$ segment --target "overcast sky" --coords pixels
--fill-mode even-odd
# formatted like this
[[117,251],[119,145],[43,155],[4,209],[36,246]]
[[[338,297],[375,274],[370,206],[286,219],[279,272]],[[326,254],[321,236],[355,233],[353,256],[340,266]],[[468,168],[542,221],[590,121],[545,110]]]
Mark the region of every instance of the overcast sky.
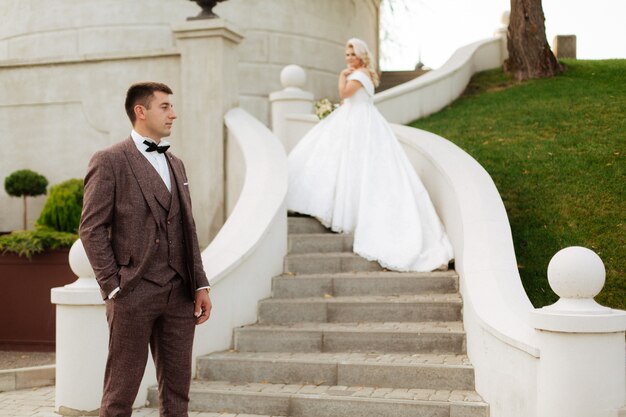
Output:
[[[393,0],[396,4],[395,13],[389,15],[384,7],[381,20],[393,40],[382,42],[383,53],[381,64],[383,69],[397,70],[412,69],[418,61],[421,51],[421,60],[427,67],[436,68],[442,65],[458,47],[482,39],[491,37],[496,29],[502,26],[501,16],[510,6],[510,0]],[[584,59],[626,58],[626,0],[542,0],[546,22],[546,33],[548,41],[552,46],[554,35],[566,35],[573,34],[577,36],[577,58]]]

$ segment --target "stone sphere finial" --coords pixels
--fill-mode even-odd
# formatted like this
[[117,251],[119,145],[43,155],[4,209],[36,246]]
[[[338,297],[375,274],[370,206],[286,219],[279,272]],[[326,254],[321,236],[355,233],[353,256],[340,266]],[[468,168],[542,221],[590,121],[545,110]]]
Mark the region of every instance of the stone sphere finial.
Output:
[[74,273],[76,275],[80,278],[95,278],[95,274],[90,264],[81,240],[79,238],[71,247],[68,255],[70,267]]
[[303,68],[297,65],[292,64],[287,66],[283,68],[280,75],[280,79],[282,86],[286,89],[302,89],[306,82],[306,74]]
[[562,249],[554,255],[548,266],[548,277],[549,283],[554,292],[562,298],[573,299],[591,299],[597,295],[602,289],[604,285],[606,272],[603,262],[597,254],[589,249],[575,246]]

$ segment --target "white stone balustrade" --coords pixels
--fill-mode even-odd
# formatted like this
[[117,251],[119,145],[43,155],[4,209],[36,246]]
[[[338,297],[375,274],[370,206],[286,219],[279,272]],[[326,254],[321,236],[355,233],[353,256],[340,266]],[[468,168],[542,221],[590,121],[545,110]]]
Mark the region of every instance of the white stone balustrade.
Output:
[[299,65],[288,65],[281,70],[280,78],[283,90],[271,93],[269,97],[272,111],[272,126],[274,134],[280,139],[284,146],[287,153],[291,151],[304,132],[300,131],[293,132],[289,117],[290,115],[299,114],[311,114],[313,111],[313,103],[314,97],[313,93],[302,90],[306,83],[306,73]]
[[603,288],[605,281],[605,267],[599,256],[592,251],[582,247],[570,247],[561,250],[551,260],[548,267],[548,279],[551,287],[560,298],[555,304],[533,311],[530,318],[532,324],[538,330],[541,355],[538,370],[538,417],[564,416],[573,417],[614,417],[626,401],[625,391],[626,387],[625,374],[624,339],[626,328],[626,312],[601,306],[593,299]]
[[69,256],[70,268],[79,277],[76,281],[63,287],[51,289],[51,302],[56,305],[56,380],[55,411],[62,415],[76,415],[93,412],[99,408],[100,404],[108,341],[108,329],[105,316],[104,302],[94,273],[89,263],[81,241],[77,240],[70,249]]
[[501,38],[501,55],[503,60],[506,60],[508,57],[508,29],[510,18],[510,11],[506,10],[508,11],[503,12],[501,16],[501,20],[502,26],[495,30],[494,37]]

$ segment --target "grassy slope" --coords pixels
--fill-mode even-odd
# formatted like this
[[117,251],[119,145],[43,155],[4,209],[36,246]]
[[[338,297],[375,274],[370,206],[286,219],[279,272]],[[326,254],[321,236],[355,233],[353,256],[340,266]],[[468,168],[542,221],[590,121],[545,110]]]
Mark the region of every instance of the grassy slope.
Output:
[[553,303],[557,298],[548,285],[546,274],[548,262],[557,251],[568,246],[585,246],[600,254],[607,271],[607,282],[597,301],[610,307],[626,309],[626,60],[588,61],[565,60],[566,72],[555,78],[516,83],[499,70],[487,71],[474,77],[464,96],[439,113],[415,122],[411,126],[435,132],[462,147],[487,169],[494,180],[503,198],[511,224],[517,258],[524,286],[532,302],[537,307]]

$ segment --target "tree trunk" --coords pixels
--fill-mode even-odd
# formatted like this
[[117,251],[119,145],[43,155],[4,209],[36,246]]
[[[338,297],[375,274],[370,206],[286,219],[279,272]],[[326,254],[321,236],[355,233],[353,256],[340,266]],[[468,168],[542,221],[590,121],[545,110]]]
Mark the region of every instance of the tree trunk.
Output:
[[562,72],[563,68],[550,49],[545,33],[544,16],[541,0],[511,0],[510,22],[508,28],[508,49],[509,57],[504,63],[505,70],[511,73],[518,80],[534,78],[550,77]]
[[27,206],[26,195],[23,195],[23,230],[27,230]]

